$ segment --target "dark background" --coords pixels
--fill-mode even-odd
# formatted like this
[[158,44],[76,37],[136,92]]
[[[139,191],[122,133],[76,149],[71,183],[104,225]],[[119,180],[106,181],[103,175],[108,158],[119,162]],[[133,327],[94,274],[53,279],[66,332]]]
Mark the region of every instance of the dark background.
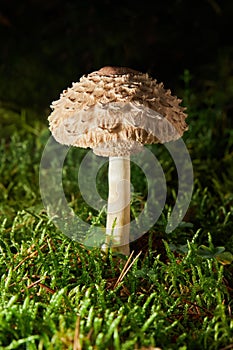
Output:
[[[42,112],[49,108],[51,101],[58,98],[61,91],[83,75],[106,65],[126,66],[148,73],[177,93],[182,88],[184,71],[188,69],[192,77],[192,90],[209,91],[213,85],[221,90],[228,89],[225,85],[232,73],[232,55],[233,51],[232,40],[233,0],[211,0],[139,1],[116,2],[112,1],[49,0],[45,1],[39,0],[2,0],[0,6],[0,43],[1,47],[0,68],[0,105],[11,105],[11,108],[32,108]],[[223,102],[231,108],[232,103],[230,97]]]

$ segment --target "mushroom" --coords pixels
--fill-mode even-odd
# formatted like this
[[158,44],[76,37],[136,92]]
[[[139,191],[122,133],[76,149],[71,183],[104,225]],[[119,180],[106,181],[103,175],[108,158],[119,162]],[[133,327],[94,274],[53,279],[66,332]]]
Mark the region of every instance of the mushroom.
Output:
[[53,110],[49,118],[50,129],[56,141],[62,144],[86,148],[90,147],[96,155],[109,157],[109,171],[108,175],[109,189],[106,230],[106,240],[101,248],[106,252],[111,245],[112,250],[129,255],[130,215],[130,154],[140,152],[144,144],[163,143],[179,139],[187,128],[185,121],[186,116],[184,112],[185,108],[180,105],[181,100],[171,95],[171,91],[164,88],[163,83],[158,83],[148,75],[126,67],[111,67],[107,66],[82,77],[79,82],[73,83],[71,88],[64,90],[58,101],[53,102],[51,106]]

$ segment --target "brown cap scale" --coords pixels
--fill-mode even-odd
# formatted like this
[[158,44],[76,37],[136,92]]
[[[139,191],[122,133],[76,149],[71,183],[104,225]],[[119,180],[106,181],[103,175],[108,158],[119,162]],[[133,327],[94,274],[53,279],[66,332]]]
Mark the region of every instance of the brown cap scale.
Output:
[[73,84],[71,88],[64,90],[58,101],[53,102],[51,107],[53,111],[49,117],[50,129],[58,143],[93,149],[94,153],[103,156],[122,156],[139,151],[144,144],[168,142],[180,138],[187,129],[184,110],[180,105],[181,100],[171,95],[170,90],[164,89],[163,83],[158,83],[146,74],[125,67],[104,67],[81,78],[79,82]]
[[170,90],[164,89],[163,83],[158,83],[148,75],[125,67],[104,67],[99,70],[82,77],[79,82],[75,83],[61,94],[60,99],[52,103],[53,111],[49,117],[50,130],[57,141],[62,144],[93,149],[95,154],[109,157],[109,191],[105,242],[101,249],[106,252],[111,244],[114,250],[126,255],[129,254],[130,220],[130,154],[140,151],[144,144],[163,143],[179,139],[187,128],[185,121],[186,115],[183,108],[180,104],[181,100],[171,95]]

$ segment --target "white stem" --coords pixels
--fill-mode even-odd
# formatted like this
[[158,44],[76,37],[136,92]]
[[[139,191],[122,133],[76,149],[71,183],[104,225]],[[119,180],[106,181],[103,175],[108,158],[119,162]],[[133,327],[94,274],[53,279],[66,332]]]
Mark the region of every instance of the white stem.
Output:
[[129,255],[129,243],[130,221],[130,156],[126,156],[122,157],[109,157],[109,192],[107,213],[106,236],[106,241],[103,249],[105,252],[110,245],[113,251],[117,251],[125,255]]

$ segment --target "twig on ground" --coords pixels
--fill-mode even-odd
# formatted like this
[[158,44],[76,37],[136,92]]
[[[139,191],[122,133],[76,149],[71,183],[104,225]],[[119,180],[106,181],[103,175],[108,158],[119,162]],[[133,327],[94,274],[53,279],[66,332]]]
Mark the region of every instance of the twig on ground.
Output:
[[130,264],[130,261],[133,255],[134,251],[132,251],[132,252],[127,260],[125,265],[123,269],[114,286],[113,289],[115,289],[124,278],[127,273],[132,266],[140,255],[141,255],[142,251],[140,251],[138,255],[134,258],[132,262]]
[[73,346],[73,350],[82,350],[82,348],[80,342],[79,336],[80,332],[80,316],[77,317],[77,318],[75,330],[74,335]]

